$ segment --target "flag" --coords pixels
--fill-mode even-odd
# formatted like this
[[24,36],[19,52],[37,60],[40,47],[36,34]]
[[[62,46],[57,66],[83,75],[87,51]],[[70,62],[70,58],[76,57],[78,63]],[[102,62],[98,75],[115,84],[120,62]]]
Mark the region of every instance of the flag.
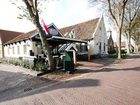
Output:
[[43,20],[42,18],[41,21],[44,29],[47,34],[50,34],[48,26],[47,26]]

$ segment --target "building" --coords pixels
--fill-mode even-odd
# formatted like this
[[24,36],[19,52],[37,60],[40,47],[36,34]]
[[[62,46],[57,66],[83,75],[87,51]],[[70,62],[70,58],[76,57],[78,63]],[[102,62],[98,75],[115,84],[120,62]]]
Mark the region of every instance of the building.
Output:
[[[33,38],[33,36],[37,34],[37,31],[36,30],[23,34],[21,34],[15,38],[9,41],[4,44],[4,54],[6,58],[10,58],[10,57],[14,58],[25,57],[29,57],[30,55],[30,53],[31,51],[33,55],[36,54],[37,50],[38,52],[38,46],[40,46],[35,44],[37,43],[32,42]],[[35,50],[35,52],[32,52],[33,51],[31,50]]]
[[[88,45],[86,45],[82,43],[81,44],[79,47],[80,49],[79,48],[79,53],[83,52],[87,52],[88,56],[88,59],[92,58],[92,56],[96,56],[101,55],[99,56],[104,56],[108,54],[108,41],[107,37],[106,30],[103,17],[99,17],[101,18],[92,19],[92,20],[81,23],[67,27],[60,29],[60,31],[64,36],[65,37],[71,37],[83,40],[88,41]],[[67,34],[70,33],[74,33],[73,35],[71,34]]]
[[112,31],[110,30],[106,32],[110,33],[109,34],[108,43],[108,53],[115,53],[115,49],[114,42],[112,36]]
[[[85,22],[81,23],[67,27],[63,28],[58,30],[56,26],[53,24],[48,25],[50,32],[52,32],[52,36],[49,38],[47,38],[47,39],[51,46],[49,47],[52,49],[52,53],[55,54],[57,54],[59,50],[59,48],[65,44],[67,45],[71,43],[73,43],[75,44],[77,49],[78,49],[77,54],[81,54],[85,53],[87,54],[89,59],[93,57],[91,56],[106,56],[104,55],[108,54],[108,41],[103,17],[101,17]],[[29,58],[33,56],[40,55],[42,55],[42,48],[39,36],[37,30],[33,30],[33,31],[23,34],[9,41],[4,45],[5,57],[12,57],[17,58],[21,57],[25,58]]]
[[7,41],[11,40],[21,34],[20,32],[11,31],[7,30],[4,30],[0,29],[0,58],[3,58],[4,56],[4,46],[3,48],[4,44],[4,43],[9,42]]
[[[13,39],[9,41],[4,44],[4,53],[6,58],[16,58],[31,59],[35,57],[36,56],[44,56],[40,38],[38,33],[37,30],[34,30],[27,33],[23,34],[22,34]],[[83,43],[87,43],[84,41],[70,38],[66,38],[62,37],[62,35],[54,24],[49,24],[51,25],[48,25],[50,32],[50,34],[53,36],[48,36],[47,34],[46,39],[50,45],[50,48],[52,52],[52,55],[55,55],[59,53],[58,51],[60,47],[64,44],[75,42]]]

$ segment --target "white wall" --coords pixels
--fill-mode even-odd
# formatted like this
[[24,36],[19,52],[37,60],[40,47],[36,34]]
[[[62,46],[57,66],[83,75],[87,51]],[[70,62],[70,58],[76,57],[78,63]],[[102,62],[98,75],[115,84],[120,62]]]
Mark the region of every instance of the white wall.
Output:
[[95,51],[94,53],[94,46],[95,48],[94,42],[95,44],[94,40],[90,40],[92,41],[88,41],[88,45],[89,47],[88,51],[89,55],[94,55]]
[[[30,40],[25,40],[27,41],[23,41],[11,44],[4,46],[4,53],[5,57],[12,57],[16,58],[21,57],[29,57],[30,55],[30,50],[32,50],[32,41]],[[24,45],[26,45],[27,49],[27,53],[25,55],[24,52]],[[20,51],[19,52],[21,53],[18,54],[17,46],[19,46]],[[13,51],[13,46],[14,48],[14,54]],[[9,48],[9,52],[8,54],[8,50]]]
[[0,38],[0,58],[3,58],[3,48],[1,36]]
[[[95,31],[95,33],[93,33],[93,40],[89,42],[89,54],[91,55],[95,55],[100,53],[103,54],[108,54],[108,48],[107,44],[108,46],[108,41],[107,37],[106,30],[103,17],[101,18],[100,19],[98,23],[97,27]],[[101,52],[99,51],[100,41],[101,43]],[[104,42],[105,44],[105,52],[104,49]]]

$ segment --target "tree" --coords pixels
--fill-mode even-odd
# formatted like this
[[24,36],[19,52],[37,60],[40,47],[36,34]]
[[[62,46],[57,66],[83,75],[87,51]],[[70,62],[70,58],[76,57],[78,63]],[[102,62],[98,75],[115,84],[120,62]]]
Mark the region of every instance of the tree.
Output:
[[122,31],[124,19],[124,15],[125,13],[126,7],[128,0],[90,0],[88,1],[96,2],[98,1],[103,4],[103,8],[107,7],[108,12],[110,15],[110,16],[112,19],[116,27],[117,31],[117,49],[118,59],[121,59],[121,41]]
[[118,44],[117,42],[118,46],[118,59],[121,59],[121,42],[122,30],[124,19],[124,17],[126,5],[128,1],[129,0],[117,0],[119,1],[113,0],[107,0],[108,4],[108,6],[110,14],[114,21],[117,27],[116,26],[117,30],[118,38]]
[[138,47],[140,44],[140,10],[139,12],[134,20],[135,25],[132,29],[131,31],[132,35],[131,33],[131,38],[135,41],[136,49],[133,50],[136,52],[138,51]]
[[[42,29],[39,19],[39,13],[41,10],[40,11],[39,6],[41,3],[42,2],[46,1],[44,0],[41,1],[37,0],[22,0],[22,1],[20,0],[18,5],[18,0],[16,0],[12,3],[18,6],[17,7],[21,10],[22,10],[22,14],[23,13],[22,15],[21,13],[19,18],[25,18],[31,21],[32,21],[32,22],[36,27],[36,28],[38,31],[41,41],[44,52],[47,56],[48,60],[48,63],[51,71],[52,70],[54,69],[54,62],[53,58],[51,54],[51,49],[50,51],[49,45],[46,39],[46,34],[44,30]],[[19,5],[22,4],[22,6]]]
[[138,51],[138,47],[140,44],[140,31],[137,31],[137,29],[135,29],[132,34],[133,34],[132,39],[134,39],[135,43],[135,47],[134,52],[137,52]]
[[135,26],[137,23],[138,22],[134,21],[137,16],[138,12],[139,14],[140,8],[140,1],[138,0],[134,0],[132,1],[128,1],[128,3],[126,7],[125,17],[124,24],[125,24],[123,28],[125,35],[126,33],[127,42],[128,40],[127,45],[127,53],[131,53],[131,37],[132,31]]

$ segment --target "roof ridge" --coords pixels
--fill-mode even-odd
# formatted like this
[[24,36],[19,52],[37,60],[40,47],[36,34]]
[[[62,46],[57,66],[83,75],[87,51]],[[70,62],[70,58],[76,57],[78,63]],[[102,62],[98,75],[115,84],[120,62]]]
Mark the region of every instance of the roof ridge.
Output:
[[90,20],[84,22],[69,26],[59,29],[62,34],[64,35],[65,33],[70,32],[74,29],[76,33],[76,37],[79,39],[86,40],[91,40],[93,37],[93,33],[94,33],[97,26],[101,18],[100,17]]
[[78,25],[90,22],[101,18],[99,17],[96,18],[88,20],[78,23],[64,27],[60,28],[59,30],[63,29],[64,28],[72,27]]

